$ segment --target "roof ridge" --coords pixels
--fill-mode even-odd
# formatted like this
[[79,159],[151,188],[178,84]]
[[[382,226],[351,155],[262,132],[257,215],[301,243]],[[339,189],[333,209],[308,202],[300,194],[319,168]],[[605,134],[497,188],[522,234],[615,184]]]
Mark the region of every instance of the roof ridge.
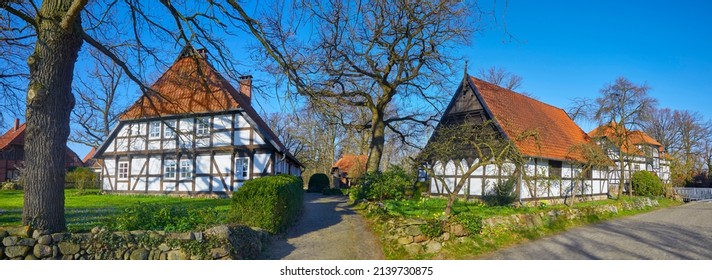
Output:
[[482,82],[497,87],[501,89],[528,99],[535,101],[544,105],[558,109],[565,112],[565,110],[559,107],[549,104],[537,99],[515,91],[484,80],[478,78],[474,76],[470,75],[470,77]]

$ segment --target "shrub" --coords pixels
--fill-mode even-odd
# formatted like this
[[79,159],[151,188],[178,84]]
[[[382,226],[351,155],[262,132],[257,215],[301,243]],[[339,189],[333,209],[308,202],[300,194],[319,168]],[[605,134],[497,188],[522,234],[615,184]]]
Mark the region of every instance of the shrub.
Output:
[[426,221],[426,223],[419,226],[422,233],[429,238],[433,238],[438,237],[442,235],[444,231],[443,229],[442,222],[439,220],[435,219],[431,219],[431,220]]
[[131,230],[154,230],[177,231],[186,231],[204,229],[211,225],[222,223],[226,220],[224,213],[211,208],[182,208],[149,204],[143,204],[139,202],[138,204],[125,208],[122,212],[103,221],[103,226],[109,229],[126,231]]
[[661,181],[654,173],[642,170],[644,171],[638,171],[633,173],[631,181],[633,190],[636,195],[643,196],[662,196],[665,192],[663,185]]
[[65,186],[70,187],[70,186],[78,190],[79,193],[83,193],[85,189],[90,188],[98,188],[98,179],[96,174],[91,168],[85,167],[77,167],[67,173],[65,179]]
[[516,201],[516,196],[514,190],[516,181],[512,178],[510,178],[506,181],[497,183],[491,191],[482,196],[485,203],[491,206],[505,206],[510,204]]
[[1,183],[0,189],[3,190],[18,190],[22,189],[20,185],[14,182],[10,181],[8,181]]
[[467,229],[470,234],[480,234],[482,230],[483,226],[482,221],[482,217],[474,213],[470,212],[464,212],[456,215],[455,217],[457,221],[461,224]]
[[311,176],[308,183],[308,187],[307,192],[321,192],[325,189],[331,188],[330,187],[330,181],[329,177],[325,174],[321,173],[316,173]]
[[412,191],[413,183],[414,179],[412,175],[408,174],[404,169],[398,166],[391,166],[389,169],[382,173],[376,173],[366,174],[364,178],[361,187],[358,191],[360,193],[355,197],[379,201],[395,199],[398,200],[406,198],[405,194],[407,190]]
[[231,217],[237,222],[250,226],[259,227],[266,230],[271,233],[278,233],[283,231],[295,221],[301,212],[303,205],[303,181],[298,177],[286,175],[278,175],[274,176],[264,177],[248,181],[233,194],[232,201],[232,213]]

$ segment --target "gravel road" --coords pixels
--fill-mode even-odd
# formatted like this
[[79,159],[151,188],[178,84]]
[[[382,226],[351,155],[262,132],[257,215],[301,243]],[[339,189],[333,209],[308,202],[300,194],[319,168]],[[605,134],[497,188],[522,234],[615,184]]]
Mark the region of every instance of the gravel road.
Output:
[[641,259],[701,259],[708,260],[712,259],[712,201],[699,201],[672,208],[663,209],[635,216],[573,229],[557,235],[508,248],[482,257],[486,259]]
[[342,196],[325,196],[321,194],[305,193],[305,209],[303,215],[296,224],[283,236],[276,236],[261,255],[261,259],[312,260],[324,259],[329,260],[357,260],[361,259],[372,260],[384,258],[378,239],[369,229],[362,217],[353,211],[349,205],[347,198]]

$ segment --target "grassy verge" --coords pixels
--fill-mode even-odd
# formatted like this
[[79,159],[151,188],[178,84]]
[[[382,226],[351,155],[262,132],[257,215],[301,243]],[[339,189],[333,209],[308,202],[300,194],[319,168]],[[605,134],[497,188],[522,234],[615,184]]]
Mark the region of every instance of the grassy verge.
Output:
[[[386,201],[382,203],[384,207],[375,211],[363,204],[358,207],[360,213],[368,218],[375,232],[380,236],[386,258],[391,259],[475,259],[485,254],[517,244],[562,232],[571,228],[627,216],[635,215],[681,204],[681,202],[663,198],[657,199],[659,206],[635,210],[620,210],[616,213],[590,213],[575,220],[556,220],[538,227],[513,230],[502,230],[480,234],[474,234],[444,243],[442,249],[439,253],[420,253],[416,255],[409,254],[402,246],[385,238],[386,234],[393,225],[392,221],[396,219],[407,218],[432,220],[443,219],[444,199],[432,198],[418,200]],[[633,203],[633,199],[626,197],[619,200],[605,200],[584,202],[576,204],[571,208],[564,205],[547,205],[536,207],[489,207],[480,203],[458,202],[454,205],[453,212],[456,215],[463,213],[475,214],[483,219],[520,214],[545,213],[553,210],[582,209],[606,205],[620,205],[624,203]]]
[[[127,216],[126,210],[140,208],[139,204],[155,209],[165,208],[184,209],[209,210],[214,213],[226,215],[230,208],[230,199],[200,198],[185,198],[155,195],[115,195],[101,194],[96,190],[91,190],[80,193],[73,189],[66,189],[65,194],[65,214],[68,230],[74,232],[85,232],[96,226],[101,226]],[[21,217],[24,195],[22,191],[0,191],[0,226],[17,226],[21,224]]]

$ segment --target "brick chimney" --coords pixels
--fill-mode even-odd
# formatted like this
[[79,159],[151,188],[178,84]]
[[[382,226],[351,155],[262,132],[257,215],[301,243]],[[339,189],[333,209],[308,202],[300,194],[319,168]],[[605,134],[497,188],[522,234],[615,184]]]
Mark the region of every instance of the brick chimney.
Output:
[[14,123],[14,127],[13,125],[14,131],[20,130],[19,129],[19,119],[17,118],[15,118]]
[[246,98],[250,104],[251,102],[252,78],[254,78],[250,75],[247,75],[239,77],[240,91]]

